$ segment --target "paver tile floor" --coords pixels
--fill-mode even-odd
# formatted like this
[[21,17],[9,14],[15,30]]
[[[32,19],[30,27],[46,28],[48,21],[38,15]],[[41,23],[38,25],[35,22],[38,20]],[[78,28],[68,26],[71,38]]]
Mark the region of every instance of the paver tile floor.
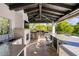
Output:
[[[46,45],[46,41],[44,37],[38,37],[38,40],[31,43],[29,43],[33,45],[31,45],[27,47],[27,56],[58,56],[56,49],[52,47]],[[32,43],[33,43],[34,44],[32,44]]]

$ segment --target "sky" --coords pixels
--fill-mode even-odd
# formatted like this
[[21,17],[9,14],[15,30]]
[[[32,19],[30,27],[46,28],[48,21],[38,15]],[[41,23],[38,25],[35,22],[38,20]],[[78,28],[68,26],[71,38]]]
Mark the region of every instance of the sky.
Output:
[[79,16],[76,17],[68,20],[68,21],[70,24],[74,25],[78,24],[76,23],[79,22]]

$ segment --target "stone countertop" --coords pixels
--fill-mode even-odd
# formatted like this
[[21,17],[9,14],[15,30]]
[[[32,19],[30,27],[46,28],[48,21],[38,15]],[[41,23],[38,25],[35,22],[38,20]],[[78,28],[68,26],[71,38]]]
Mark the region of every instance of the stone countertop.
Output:
[[73,36],[69,36],[61,34],[55,34],[54,37],[57,38],[57,39],[62,41],[64,43],[58,46],[62,48],[63,48],[65,52],[67,52],[69,55],[74,56],[78,56],[79,54],[78,50],[79,52],[79,37]]
[[19,55],[19,54],[25,46],[26,45],[14,45],[10,43],[12,42],[7,42],[0,45],[0,56],[15,56]]
[[0,56],[17,56],[25,46],[26,45],[20,44],[16,45],[11,43],[19,39],[19,38],[23,38],[21,37],[15,37],[13,38],[9,38],[9,40],[5,42],[1,42],[0,45]]
[[23,37],[15,37],[13,38],[9,38],[9,40],[7,41],[11,42],[15,41]]

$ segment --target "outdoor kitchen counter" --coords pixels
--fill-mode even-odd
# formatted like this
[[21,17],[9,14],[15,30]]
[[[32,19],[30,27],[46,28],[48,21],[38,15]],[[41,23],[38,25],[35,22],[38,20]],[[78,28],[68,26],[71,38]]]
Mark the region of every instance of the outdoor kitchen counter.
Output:
[[[12,44],[14,40],[15,41],[16,41],[16,39],[8,42],[7,42],[0,44],[0,56],[17,56],[21,54],[22,53],[25,46],[26,45],[20,44]],[[17,39],[17,40],[18,40],[19,39]]]
[[59,46],[59,44],[58,44],[60,49],[61,47],[68,55],[73,56],[79,56],[79,38],[75,36],[69,36],[60,34],[56,34],[53,36],[52,34],[53,37],[57,38],[58,42],[61,41],[62,41]]

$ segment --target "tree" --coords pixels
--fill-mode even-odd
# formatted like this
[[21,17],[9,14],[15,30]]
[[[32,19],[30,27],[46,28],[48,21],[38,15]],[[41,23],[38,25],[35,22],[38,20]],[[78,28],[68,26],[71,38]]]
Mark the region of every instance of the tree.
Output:
[[34,23],[30,23],[29,26],[29,30],[30,28],[32,32],[36,32],[36,24]]
[[59,33],[65,33],[70,34],[74,31],[74,27],[70,24],[66,21],[68,20],[64,20],[64,21],[58,23],[56,27],[56,31]]
[[72,34],[74,30],[74,27],[70,25],[71,26],[67,26],[65,29],[65,33]]
[[74,30],[75,29],[73,33],[78,34],[79,34],[79,22],[74,26]]
[[29,25],[29,29],[30,28],[32,32],[41,31],[46,31],[44,32],[52,31],[52,24],[48,24],[44,23],[45,24],[41,23],[32,23]]
[[47,24],[47,29],[48,31],[52,31],[52,24]]
[[42,24],[38,24],[36,27],[37,30],[40,31],[47,31],[47,26]]

